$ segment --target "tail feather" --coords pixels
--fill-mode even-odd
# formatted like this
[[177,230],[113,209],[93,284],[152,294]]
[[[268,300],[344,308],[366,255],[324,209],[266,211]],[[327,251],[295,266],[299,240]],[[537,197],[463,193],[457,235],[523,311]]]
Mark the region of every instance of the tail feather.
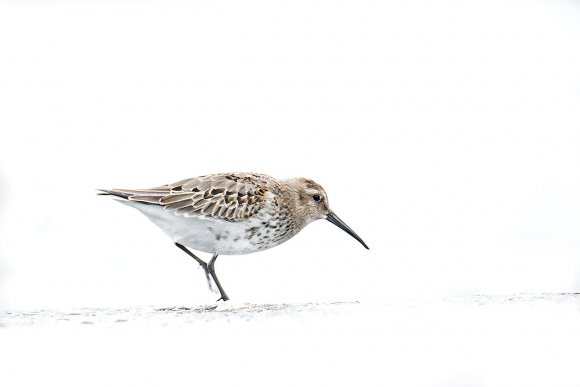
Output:
[[126,200],[130,200],[129,199],[130,194],[115,190],[99,189],[97,189],[97,195],[109,196],[113,196],[121,198]]
[[167,192],[163,192],[154,190],[135,190],[113,189],[97,189],[97,195],[112,196],[123,199],[129,201],[141,202],[141,203],[161,205],[160,199],[166,196]]

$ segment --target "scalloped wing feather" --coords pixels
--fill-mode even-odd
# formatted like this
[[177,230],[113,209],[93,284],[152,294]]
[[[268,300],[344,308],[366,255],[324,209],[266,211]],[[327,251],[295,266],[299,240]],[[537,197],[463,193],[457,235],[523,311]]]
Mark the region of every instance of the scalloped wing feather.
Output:
[[272,191],[277,193],[279,189],[278,183],[272,178],[266,175],[242,173],[227,173],[202,176],[184,180],[150,189],[136,190],[114,189],[108,193],[122,195],[131,201],[162,205],[166,210],[185,217],[204,215],[210,217],[233,221],[243,220],[256,214],[265,204],[267,191]]

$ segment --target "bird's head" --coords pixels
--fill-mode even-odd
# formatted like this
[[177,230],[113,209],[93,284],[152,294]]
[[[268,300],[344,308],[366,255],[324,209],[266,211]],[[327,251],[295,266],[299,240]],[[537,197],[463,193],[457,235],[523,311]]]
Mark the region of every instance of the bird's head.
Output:
[[325,219],[337,226],[361,243],[365,248],[369,249],[363,240],[334,213],[330,208],[327,194],[321,185],[309,179],[303,178],[295,178],[284,181],[292,194],[292,199],[296,214],[298,215],[304,226],[315,220],[321,219]]

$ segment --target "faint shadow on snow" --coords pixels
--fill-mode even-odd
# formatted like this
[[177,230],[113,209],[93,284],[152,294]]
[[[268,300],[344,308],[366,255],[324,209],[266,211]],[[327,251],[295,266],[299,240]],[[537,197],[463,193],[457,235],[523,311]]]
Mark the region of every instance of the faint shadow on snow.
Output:
[[83,326],[91,325],[108,326],[163,326],[185,327],[195,324],[214,322],[229,323],[229,322],[302,321],[312,322],[315,318],[329,316],[341,317],[352,316],[359,319],[377,321],[384,317],[389,321],[400,321],[403,325],[416,319],[429,320],[444,319],[457,313],[482,318],[488,318],[496,313],[513,315],[529,313],[530,309],[548,314],[561,310],[580,312],[580,293],[539,293],[537,294],[483,295],[460,296],[444,298],[401,300],[388,300],[376,302],[287,303],[275,304],[260,304],[224,302],[208,305],[169,307],[157,307],[153,306],[122,308],[86,308],[65,310],[11,311],[0,312],[0,327],[72,325]]
[[249,321],[261,318],[272,318],[284,316],[298,316],[311,314],[325,315],[331,313],[336,313],[343,309],[359,303],[354,302],[310,303],[258,304],[222,302],[214,304],[189,307],[137,307],[113,309],[103,308],[83,308],[66,311],[59,311],[43,310],[24,312],[0,312],[0,327],[65,324],[79,324],[83,325],[102,324],[108,325],[113,324],[130,323],[160,325],[179,325],[208,322],[218,320],[244,320]]
[[172,307],[155,309],[160,312],[195,313],[214,313],[227,314],[258,313],[284,311],[297,313],[307,311],[312,311],[323,308],[342,305],[348,305],[359,304],[355,301],[353,302],[312,303],[292,304],[293,303],[272,304],[228,303],[219,303],[197,307]]

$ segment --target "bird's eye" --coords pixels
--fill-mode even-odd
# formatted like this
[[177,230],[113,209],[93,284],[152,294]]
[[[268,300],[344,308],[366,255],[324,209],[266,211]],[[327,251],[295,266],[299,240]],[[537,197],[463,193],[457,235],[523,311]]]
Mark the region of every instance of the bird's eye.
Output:
[[312,196],[313,200],[317,202],[319,202],[321,200],[321,196],[317,194],[316,194]]

